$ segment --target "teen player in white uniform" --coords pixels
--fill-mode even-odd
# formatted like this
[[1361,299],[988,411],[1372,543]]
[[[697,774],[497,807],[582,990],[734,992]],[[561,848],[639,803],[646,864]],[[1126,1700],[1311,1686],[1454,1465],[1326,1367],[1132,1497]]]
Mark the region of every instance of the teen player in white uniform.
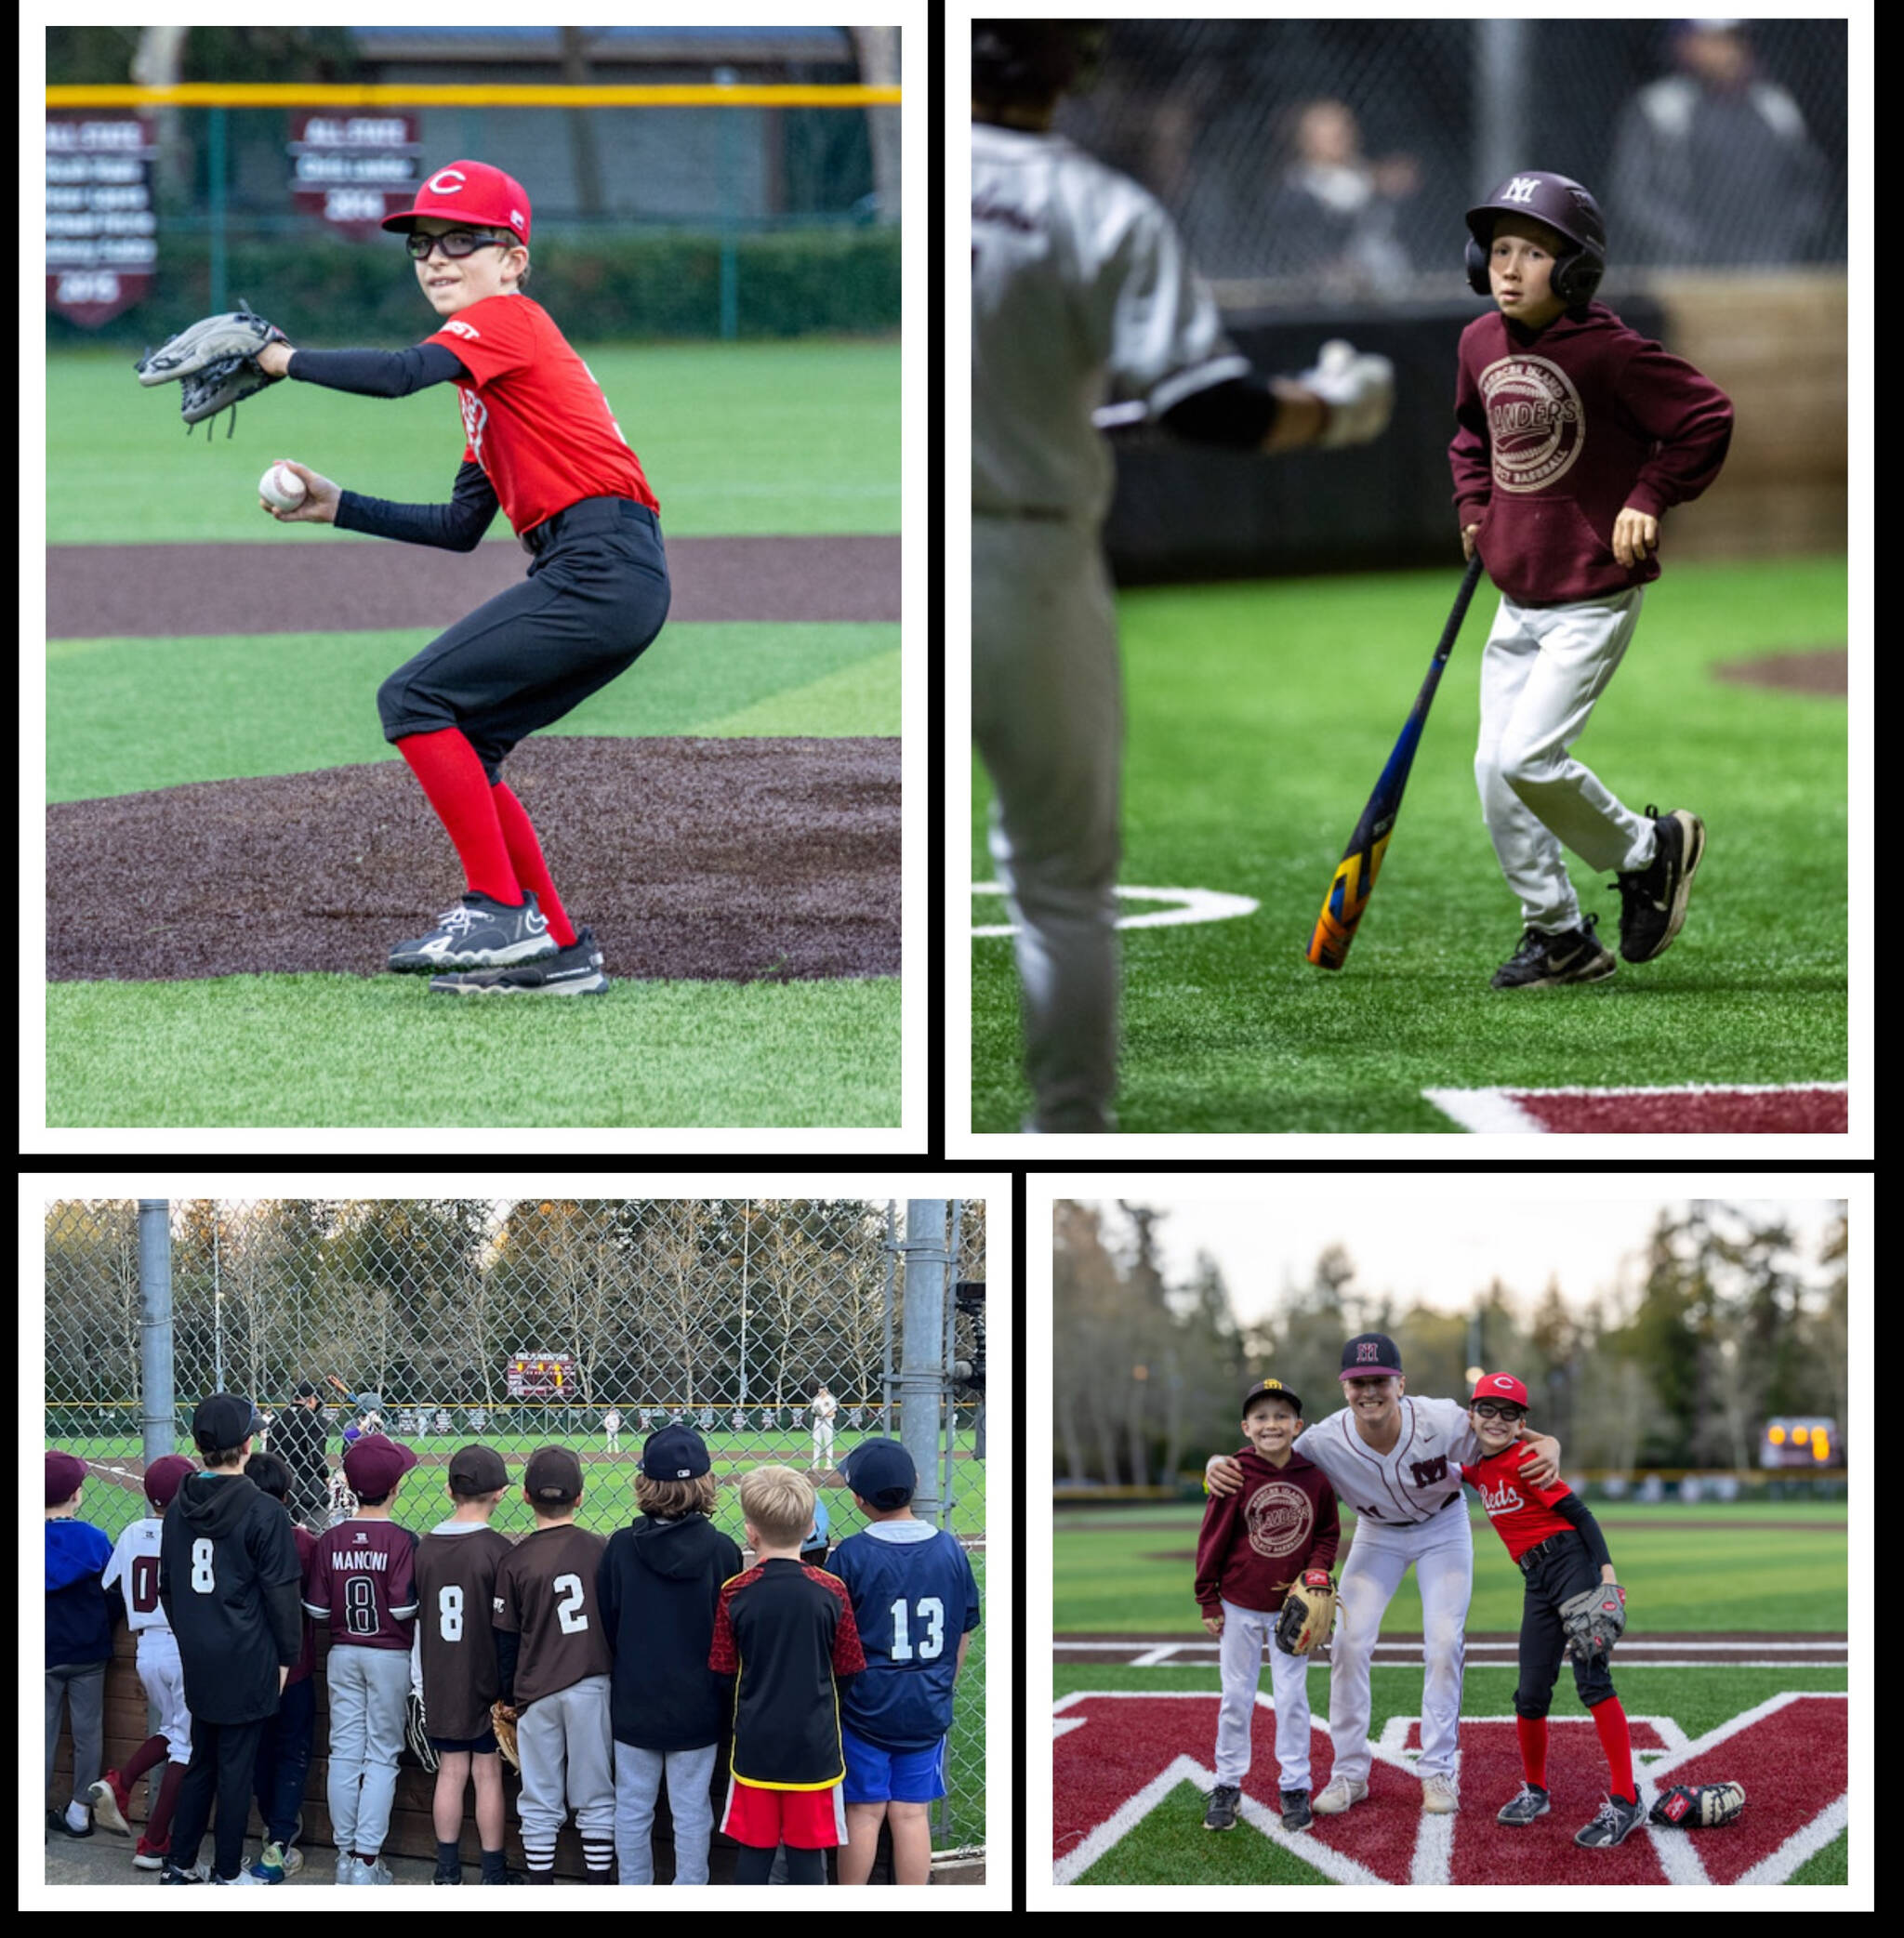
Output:
[[[1348,1407],[1302,1431],[1294,1450],[1325,1472],[1341,1503],[1357,1515],[1354,1540],[1341,1575],[1329,1686],[1329,1733],[1334,1746],[1331,1781],[1312,1805],[1320,1815],[1344,1812],[1367,1796],[1368,1786],[1369,1668],[1383,1613],[1412,1563],[1421,1597],[1425,1670],[1420,1764],[1424,1811],[1445,1813],[1458,1810],[1458,1729],[1464,1655],[1464,1625],[1472,1592],[1472,1544],[1460,1469],[1484,1453],[1460,1401],[1406,1399],[1399,1353],[1390,1338],[1366,1333],[1347,1342],[1341,1373]],[[1243,1475],[1230,1456],[1211,1458],[1205,1477],[1211,1491],[1227,1495]],[[1527,1478],[1557,1474],[1559,1445],[1549,1437],[1527,1435],[1537,1453]]]
[[1035,1117],[1025,1127],[1040,1132],[1111,1130],[1117,1048],[1116,903],[1121,701],[1112,588],[1100,548],[1100,527],[1110,504],[1114,464],[1092,413],[1108,401],[1180,436],[1234,448],[1271,451],[1365,442],[1386,427],[1394,397],[1389,362],[1329,344],[1316,368],[1297,379],[1262,377],[1224,339],[1212,297],[1193,270],[1169,217],[1149,192],[1049,131],[1059,93],[1075,78],[1087,34],[1067,22],[974,21],[972,44],[972,599],[974,736],[993,783],[991,851],[1012,909]]

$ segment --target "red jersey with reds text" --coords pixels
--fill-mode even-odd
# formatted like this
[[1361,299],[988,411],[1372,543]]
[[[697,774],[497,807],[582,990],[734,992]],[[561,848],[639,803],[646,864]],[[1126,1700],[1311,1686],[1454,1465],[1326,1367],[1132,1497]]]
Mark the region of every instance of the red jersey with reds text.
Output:
[[1525,1442],[1513,1442],[1501,1453],[1461,1470],[1462,1479],[1477,1490],[1491,1522],[1514,1560],[1554,1535],[1570,1528],[1572,1524],[1551,1510],[1551,1505],[1572,1491],[1560,1479],[1544,1488],[1532,1488],[1521,1479],[1518,1470],[1524,1460],[1533,1458],[1533,1450]]
[[525,296],[497,296],[481,299],[446,322],[430,339],[449,348],[470,375],[457,381],[467,441],[465,458],[482,465],[513,529],[521,534],[583,498],[623,496],[659,513],[658,503],[594,378],[544,309]]

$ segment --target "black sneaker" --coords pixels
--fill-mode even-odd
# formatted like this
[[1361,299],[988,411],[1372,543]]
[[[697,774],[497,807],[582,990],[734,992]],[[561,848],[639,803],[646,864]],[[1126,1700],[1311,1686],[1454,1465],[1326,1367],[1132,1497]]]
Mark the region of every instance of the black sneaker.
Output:
[[1588,915],[1580,928],[1553,935],[1530,929],[1525,931],[1517,952],[1495,972],[1490,984],[1497,989],[1546,987],[1598,981],[1615,975],[1618,966],[1615,956],[1593,934],[1598,916]]
[[1235,1826],[1236,1820],[1236,1806],[1240,1797],[1240,1787],[1218,1785],[1210,1795],[1203,1826],[1210,1830],[1227,1830]]
[[1304,1790],[1281,1790],[1280,1797],[1283,1827],[1292,1831],[1303,1829],[1312,1825],[1313,1819],[1308,1792]]
[[1620,955],[1630,963],[1653,960],[1668,947],[1683,926],[1691,880],[1703,857],[1706,832],[1699,818],[1683,810],[1662,817],[1650,804],[1646,811],[1656,830],[1656,854],[1646,868],[1616,876],[1615,885],[1622,899]]

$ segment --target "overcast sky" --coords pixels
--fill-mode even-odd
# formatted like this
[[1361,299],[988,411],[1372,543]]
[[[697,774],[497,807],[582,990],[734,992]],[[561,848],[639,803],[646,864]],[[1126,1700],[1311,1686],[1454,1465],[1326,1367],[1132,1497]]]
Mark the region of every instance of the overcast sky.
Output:
[[[1661,1206],[1684,1204],[1658,1196],[1537,1196],[1500,1202],[1489,1180],[1465,1177],[1423,1184],[1372,1173],[1347,1188],[1334,1179],[1266,1182],[1261,1197],[1177,1200],[1170,1180],[1120,1196],[1157,1208],[1174,1207],[1156,1228],[1171,1284],[1188,1277],[1199,1248],[1212,1254],[1222,1267],[1238,1319],[1248,1322],[1277,1304],[1287,1279],[1306,1285],[1317,1256],[1331,1243],[1343,1246],[1356,1265],[1358,1290],[1393,1293],[1402,1307],[1416,1299],[1447,1311],[1466,1311],[1473,1295],[1496,1276],[1525,1300],[1538,1297],[1554,1278],[1570,1303],[1632,1280],[1631,1260],[1641,1256]],[[1809,1253],[1836,1208],[1836,1201],[1741,1199],[1766,1215],[1782,1211]]]

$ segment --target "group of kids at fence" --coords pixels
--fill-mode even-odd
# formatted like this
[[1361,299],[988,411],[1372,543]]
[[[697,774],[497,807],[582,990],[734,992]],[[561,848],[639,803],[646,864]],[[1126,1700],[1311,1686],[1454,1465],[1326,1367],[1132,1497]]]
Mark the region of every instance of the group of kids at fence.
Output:
[[[841,1885],[867,1881],[882,1820],[890,1826],[894,1882],[929,1881],[931,1803],[943,1797],[955,1682],[980,1612],[972,1564],[957,1539],[911,1515],[916,1469],[899,1442],[871,1439],[847,1456],[843,1476],[867,1525],[827,1550],[812,1483],[787,1466],[755,1467],[737,1484],[751,1562],[711,1521],[717,1489],[705,1444],[690,1427],[669,1423],[646,1440],[634,1486],[639,1516],[607,1538],[575,1524],[584,1482],[574,1452],[551,1445],[531,1454],[521,1482],[536,1527],[515,1542],[489,1524],[510,1484],[502,1456],[482,1444],[458,1448],[446,1467],[450,1514],[420,1536],[391,1521],[391,1505],[418,1456],[383,1434],[360,1434],[343,1459],[355,1512],[321,1534],[293,1522],[285,1464],[252,1447],[263,1422],[248,1399],[219,1393],[200,1404],[192,1422],[198,1457],[162,1457],[142,1476],[149,1512],[113,1541],[79,1516],[86,1463],[56,1450],[46,1457],[47,1792],[63,1706],[71,1709],[73,1800],[48,1814],[48,1837],[89,1838],[95,1823],[128,1837],[132,1783],[164,1764],[132,1861],[165,1884],[270,1885],[302,1868],[300,1810],[315,1724],[315,1628],[329,1632],[327,1797],[338,1885],[390,1884],[382,1856],[407,1723],[434,1751],[435,1883],[458,1884],[466,1788],[472,1789],[484,1883],[552,1884],[558,1830],[572,1813],[591,1884],[653,1882],[653,1817],[664,1781],[673,1822],[673,1882],[707,1883],[717,1751],[731,1730],[730,1774],[720,1828],[739,1846],[734,1881],[824,1884],[831,1848]],[[159,1728],[120,1769],[100,1772],[105,1668],[120,1619],[137,1633],[137,1666]],[[519,1820],[527,1875],[508,1869],[497,1720],[514,1724],[522,1772]],[[254,1797],[265,1829],[262,1855],[246,1866],[244,1833]],[[198,1861],[217,1797],[213,1862]]]

